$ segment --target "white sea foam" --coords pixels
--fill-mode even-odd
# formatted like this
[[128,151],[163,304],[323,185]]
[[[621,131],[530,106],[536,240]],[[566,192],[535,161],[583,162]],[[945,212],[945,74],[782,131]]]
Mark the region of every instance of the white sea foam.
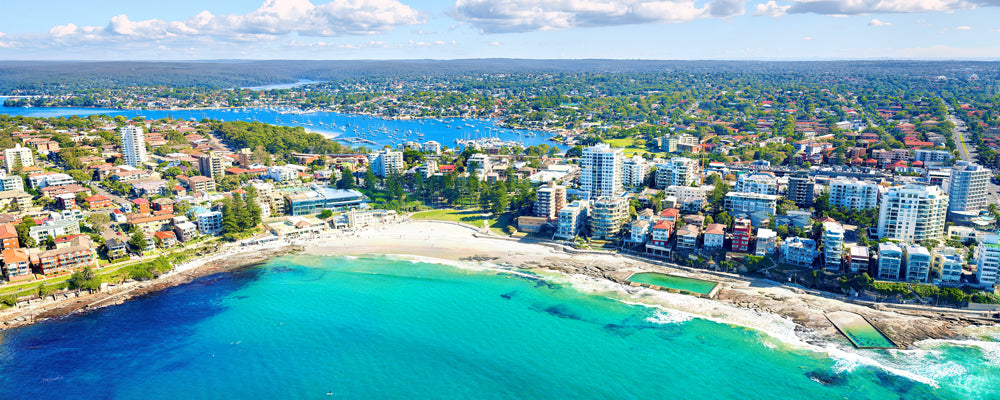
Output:
[[656,311],[654,315],[645,319],[645,321],[657,324],[665,325],[670,324],[679,324],[690,320],[694,318],[694,316],[690,314],[668,309],[661,309]]

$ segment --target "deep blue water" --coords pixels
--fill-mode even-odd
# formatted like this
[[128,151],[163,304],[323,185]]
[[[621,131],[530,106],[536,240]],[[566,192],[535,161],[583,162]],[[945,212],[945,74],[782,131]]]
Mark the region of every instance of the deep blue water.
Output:
[[[601,290],[584,289],[568,277],[468,270],[447,266],[374,257],[357,259],[337,257],[286,256],[253,269],[214,275],[117,306],[4,332],[0,338],[0,396],[4,399],[301,399],[313,398],[444,399],[639,399],[662,398],[743,399],[1000,399],[995,343],[983,342],[973,345],[944,343],[913,351],[863,351],[850,353],[869,362],[849,362],[816,348],[787,345],[755,330],[686,316],[682,313],[629,303],[640,299]],[[922,383],[901,375],[918,374]]]
[[[352,146],[380,147],[386,145],[394,146],[409,141],[421,143],[433,140],[454,149],[456,139],[474,139],[486,137],[496,137],[504,140],[517,141],[529,146],[545,143],[554,146],[555,142],[547,141],[552,135],[545,132],[507,129],[498,126],[491,120],[460,118],[405,120],[390,120],[363,115],[323,112],[304,114],[291,114],[275,108],[206,109],[192,110],[121,110],[90,108],[25,108],[0,106],[0,114],[40,117],[80,116],[100,114],[125,116],[129,118],[141,116],[151,119],[159,119],[169,117],[187,120],[201,120],[205,118],[226,121],[254,121],[284,126],[300,126],[311,132],[317,132],[336,139],[359,137],[374,141],[375,145],[368,143],[353,143]],[[0,105],[6,98],[0,97]]]

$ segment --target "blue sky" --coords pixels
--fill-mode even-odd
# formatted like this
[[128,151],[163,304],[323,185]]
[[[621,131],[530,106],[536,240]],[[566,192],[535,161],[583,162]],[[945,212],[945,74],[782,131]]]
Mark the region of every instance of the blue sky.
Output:
[[605,0],[445,0],[177,0],[154,2],[107,0],[83,4],[78,1],[40,0],[6,3],[0,16],[0,60],[175,60],[237,58],[244,59],[442,59],[501,57],[530,58],[712,59],[802,60],[833,59],[1000,59],[1000,0]]

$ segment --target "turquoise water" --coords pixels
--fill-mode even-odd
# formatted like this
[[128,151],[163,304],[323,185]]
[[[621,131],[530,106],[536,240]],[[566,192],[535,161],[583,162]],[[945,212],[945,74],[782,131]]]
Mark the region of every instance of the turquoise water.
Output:
[[635,273],[627,279],[633,282],[658,286],[671,289],[687,291],[688,292],[702,294],[709,294],[713,288],[718,284],[710,281],[657,273]]
[[[667,398],[740,399],[998,399],[998,367],[979,346],[945,344],[914,352],[858,351],[846,362],[813,349],[785,345],[755,331],[653,307],[629,304],[611,289],[587,288],[569,277],[474,270],[385,258],[292,256],[275,259],[261,267],[208,277],[115,307],[3,332],[0,341],[0,393],[4,399],[368,399],[638,399]],[[935,387],[856,361],[873,359],[934,376]],[[689,296],[657,292],[658,297],[710,302]]]
[[859,315],[853,313],[841,312],[837,312],[828,315],[832,322],[837,320],[836,324],[842,332],[855,346],[865,348],[896,348],[895,344],[880,331],[868,321]]

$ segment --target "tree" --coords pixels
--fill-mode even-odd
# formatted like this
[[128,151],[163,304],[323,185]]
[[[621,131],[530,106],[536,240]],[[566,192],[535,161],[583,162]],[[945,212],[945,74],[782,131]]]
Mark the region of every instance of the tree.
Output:
[[355,181],[353,173],[349,170],[342,170],[340,179],[336,182],[336,186],[338,189],[347,190],[355,188]]
[[88,266],[82,270],[73,273],[68,281],[69,287],[73,289],[83,289],[96,290],[100,288],[101,281],[92,268]]
[[325,220],[333,216],[333,212],[328,209],[324,209],[318,214],[318,218]]
[[376,190],[376,177],[369,167],[366,171],[364,178],[364,183],[366,190],[371,191]]
[[146,238],[142,230],[135,230],[137,231],[133,234],[128,242],[135,250],[141,251],[146,248]]
[[36,242],[29,234],[30,228],[36,226],[35,222],[31,217],[26,217],[16,226],[16,230],[18,235],[18,242],[24,247],[36,247]]

